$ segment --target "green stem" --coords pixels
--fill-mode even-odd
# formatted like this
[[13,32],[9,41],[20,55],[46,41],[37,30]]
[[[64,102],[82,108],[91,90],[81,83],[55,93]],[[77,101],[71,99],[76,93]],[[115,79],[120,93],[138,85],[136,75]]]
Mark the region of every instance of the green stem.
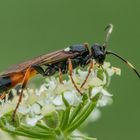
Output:
[[77,115],[81,110],[81,109],[83,106],[81,102],[72,112],[72,114],[70,116],[68,124],[70,125],[75,119]]
[[72,125],[65,131],[69,133],[70,133],[76,129],[76,128],[80,126],[89,115],[92,111],[96,105],[96,102],[91,102],[88,106],[87,110],[85,111],[83,115],[82,114],[80,118],[80,115],[77,120],[76,118],[76,122],[75,120]]
[[37,127],[43,130],[47,131],[51,131],[54,130],[46,125],[41,124],[37,123],[36,126]]
[[67,126],[68,122],[71,108],[70,106],[68,107],[67,107],[64,113],[61,121],[62,121],[60,125],[60,127],[63,131]]

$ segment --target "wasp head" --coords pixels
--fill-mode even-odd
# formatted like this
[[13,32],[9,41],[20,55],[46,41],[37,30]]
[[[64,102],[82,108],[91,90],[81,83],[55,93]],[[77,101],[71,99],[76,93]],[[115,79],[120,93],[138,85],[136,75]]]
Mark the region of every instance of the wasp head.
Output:
[[103,64],[106,56],[105,47],[100,45],[96,43],[96,45],[95,43],[92,47],[91,45],[91,53],[93,60],[94,58],[96,62],[101,65]]

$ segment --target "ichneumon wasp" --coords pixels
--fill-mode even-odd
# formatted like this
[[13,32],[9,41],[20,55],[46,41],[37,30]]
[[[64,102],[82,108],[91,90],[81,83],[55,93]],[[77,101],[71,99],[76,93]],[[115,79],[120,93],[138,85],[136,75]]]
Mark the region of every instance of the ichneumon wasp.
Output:
[[84,67],[88,65],[89,63],[89,68],[88,73],[86,77],[81,86],[81,88],[84,86],[90,74],[91,70],[93,67],[93,60],[94,58],[95,62],[99,64],[99,66],[102,66],[105,60],[106,56],[110,54],[115,56],[120,59],[128,65],[137,75],[140,79],[140,75],[133,65],[125,59],[119,55],[111,51],[106,50],[106,49],[108,45],[108,41],[112,32],[113,28],[113,24],[110,24],[104,29],[108,31],[107,32],[104,44],[102,45],[96,43],[90,47],[87,43],[80,45],[74,45],[70,46],[65,49],[57,51],[37,57],[30,60],[17,65],[7,71],[6,71],[0,75],[0,100],[4,99],[6,94],[10,92],[10,90],[18,85],[21,85],[21,90],[19,94],[19,99],[15,109],[13,113],[13,120],[14,118],[17,110],[19,106],[22,99],[23,94],[23,90],[25,89],[29,79],[38,74],[40,74],[43,76],[50,76],[56,73],[57,71],[59,74],[59,78],[61,83],[62,81],[62,74],[66,74],[69,70],[70,77],[73,84],[77,91],[82,95],[81,91],[80,90],[77,86],[73,78],[72,74],[72,70],[77,67],[79,66]]

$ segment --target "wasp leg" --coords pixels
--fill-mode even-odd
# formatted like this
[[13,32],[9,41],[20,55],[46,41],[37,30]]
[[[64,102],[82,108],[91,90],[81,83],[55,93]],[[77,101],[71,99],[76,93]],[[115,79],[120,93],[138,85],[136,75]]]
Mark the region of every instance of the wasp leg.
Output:
[[0,96],[0,100],[2,100],[6,97],[6,93],[4,91]]
[[50,76],[54,74],[56,74],[54,73],[58,70],[53,66],[49,65],[46,66],[48,67],[44,70],[41,66],[37,65],[33,65],[32,67],[40,74],[43,76]]
[[45,71],[45,73],[44,71],[45,76],[51,76],[55,74],[56,72],[56,70],[57,72],[59,68],[57,68],[52,65],[53,66],[48,66]]
[[13,113],[12,120],[14,121],[17,110],[22,100],[23,94],[24,89],[25,89],[30,76],[31,71],[31,67],[29,67],[26,71],[25,73],[21,87],[21,90],[19,95],[19,99],[15,109]]
[[[3,100],[5,100],[6,96],[6,93],[4,92],[2,92],[0,96],[0,101]],[[0,106],[2,103],[3,102],[0,102]]]
[[81,85],[81,88],[84,86],[87,81],[89,76],[91,72],[91,70],[93,67],[93,61],[91,59],[90,64],[90,66],[88,72],[88,73],[84,81]]
[[45,76],[45,72],[43,68],[41,66],[37,65],[33,65],[32,67],[40,74],[44,76]]
[[82,95],[83,95],[83,94],[77,86],[72,76],[72,72],[73,68],[72,63],[70,57],[68,60],[68,66],[71,80],[74,86],[78,92]]
[[8,100],[13,100],[14,96],[19,96],[20,94],[21,85],[18,85],[15,87],[16,93],[15,95],[14,93],[11,89],[7,94],[8,94]]
[[13,92],[10,90],[8,93],[8,100],[12,100],[14,97]]
[[[57,70],[56,69],[56,67],[50,66],[47,67],[45,71],[41,66],[37,65],[33,65],[33,68],[40,74],[44,76],[50,76],[54,74]],[[60,83],[62,83],[63,84],[62,71],[60,67],[58,68],[57,69],[59,69],[59,79]]]
[[59,80],[61,84],[65,84],[63,82],[62,71],[60,67],[59,70]]
[[[0,95],[0,100],[4,100],[5,103],[7,100],[12,100],[14,96],[13,93],[11,90],[10,91],[6,91],[2,93],[2,95]],[[8,96],[7,95],[8,95]],[[7,96],[7,97],[6,96]]]

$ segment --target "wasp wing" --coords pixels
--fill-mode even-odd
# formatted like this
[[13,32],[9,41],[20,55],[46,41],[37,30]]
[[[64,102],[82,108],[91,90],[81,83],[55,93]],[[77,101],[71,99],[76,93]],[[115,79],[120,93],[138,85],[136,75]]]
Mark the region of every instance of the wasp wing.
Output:
[[24,71],[29,67],[32,65],[36,65],[35,64],[42,66],[40,65],[51,64],[56,63],[61,61],[66,60],[69,58],[73,58],[79,54],[78,52],[73,52],[61,50],[60,50],[58,51],[57,51],[47,54],[40,56],[24,62],[17,65],[15,65],[11,68],[4,72],[5,73],[0,74],[0,76],[3,76],[8,75],[12,73],[20,72]]

